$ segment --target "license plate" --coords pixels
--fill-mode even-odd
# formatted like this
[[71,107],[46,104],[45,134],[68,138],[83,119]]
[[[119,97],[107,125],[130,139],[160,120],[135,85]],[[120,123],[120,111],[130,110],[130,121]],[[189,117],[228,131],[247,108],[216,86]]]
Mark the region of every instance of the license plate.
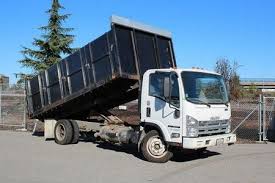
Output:
[[224,139],[222,138],[216,140],[216,145],[218,146],[224,144]]

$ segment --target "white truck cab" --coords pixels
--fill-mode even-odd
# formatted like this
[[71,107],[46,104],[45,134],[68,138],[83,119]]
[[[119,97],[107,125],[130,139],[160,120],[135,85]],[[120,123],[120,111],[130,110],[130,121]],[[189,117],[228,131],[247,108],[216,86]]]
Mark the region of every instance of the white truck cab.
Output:
[[148,70],[143,76],[140,105],[141,105],[141,124],[144,128],[146,132],[143,134],[147,134],[153,129],[155,132],[145,139],[146,143],[142,149],[144,156],[152,161],[165,161],[164,159],[169,157],[168,146],[180,146],[185,149],[199,149],[222,144],[232,144],[236,142],[236,135],[230,133],[231,121],[231,112],[228,94],[226,86],[222,76],[216,73],[199,69],[156,69]]

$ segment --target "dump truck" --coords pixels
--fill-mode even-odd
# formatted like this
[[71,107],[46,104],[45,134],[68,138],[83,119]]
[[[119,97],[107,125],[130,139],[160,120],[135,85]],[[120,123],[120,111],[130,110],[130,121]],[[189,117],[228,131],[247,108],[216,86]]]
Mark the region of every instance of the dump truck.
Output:
[[[190,69],[181,69],[177,68],[174,52],[171,33],[167,31],[133,21],[123,17],[111,16],[111,30],[101,36],[46,70],[40,73],[26,83],[28,114],[30,118],[37,119],[45,123],[45,138],[54,138],[56,143],[63,145],[77,143],[81,132],[88,131],[94,131],[94,136],[98,139],[116,144],[136,144],[138,150],[147,161],[161,163],[166,162],[173,156],[173,149],[191,149],[200,151],[208,147],[223,144],[233,144],[236,140],[236,136],[230,132],[231,114],[229,99],[226,85],[221,75],[216,73],[196,68]],[[134,124],[123,120],[111,113],[110,109],[134,100],[138,101],[140,120]]]

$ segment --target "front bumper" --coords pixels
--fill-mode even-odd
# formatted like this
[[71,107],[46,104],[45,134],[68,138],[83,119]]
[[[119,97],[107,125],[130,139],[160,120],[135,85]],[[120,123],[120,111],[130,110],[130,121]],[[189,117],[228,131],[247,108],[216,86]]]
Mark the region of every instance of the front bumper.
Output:
[[191,138],[183,137],[183,148],[188,149],[197,149],[207,147],[215,146],[223,144],[232,144],[236,142],[236,136],[237,135],[229,133],[231,134],[226,134],[209,136],[203,137]]

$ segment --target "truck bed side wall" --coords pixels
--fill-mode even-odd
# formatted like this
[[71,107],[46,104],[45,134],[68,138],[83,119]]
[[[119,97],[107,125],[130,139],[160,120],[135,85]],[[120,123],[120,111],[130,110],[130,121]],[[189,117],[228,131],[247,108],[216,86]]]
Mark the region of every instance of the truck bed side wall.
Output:
[[62,60],[45,71],[40,73],[32,79],[28,81],[26,85],[27,93],[27,100],[29,116],[32,118],[66,118],[64,117],[76,118],[87,115],[89,110],[94,107],[98,107],[108,109],[122,104],[138,98],[138,87],[133,87],[139,84],[141,77],[146,70],[156,68],[163,68],[176,67],[171,39],[161,36],[128,27],[117,25],[112,25],[112,29],[98,38]]

